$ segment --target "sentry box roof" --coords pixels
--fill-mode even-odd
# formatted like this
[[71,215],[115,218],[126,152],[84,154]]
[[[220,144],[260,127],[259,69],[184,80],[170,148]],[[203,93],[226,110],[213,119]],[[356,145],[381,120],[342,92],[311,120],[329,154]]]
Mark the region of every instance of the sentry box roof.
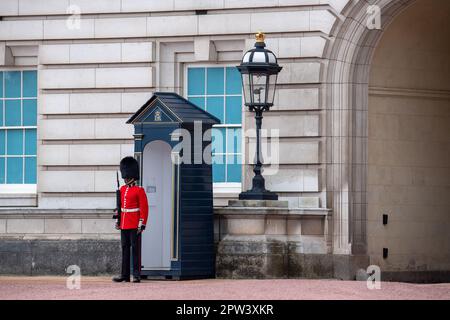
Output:
[[211,125],[220,124],[220,120],[202,109],[186,99],[175,93],[163,92],[156,92],[126,123],[132,124],[141,123],[192,123],[195,121],[202,121],[202,123]]

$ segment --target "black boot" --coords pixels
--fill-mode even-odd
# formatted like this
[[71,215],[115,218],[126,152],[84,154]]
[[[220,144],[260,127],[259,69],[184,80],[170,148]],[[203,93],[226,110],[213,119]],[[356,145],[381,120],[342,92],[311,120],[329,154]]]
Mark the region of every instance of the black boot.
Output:
[[134,276],[133,277],[133,283],[139,283],[140,281],[140,277]]
[[129,278],[122,276],[116,276],[111,279],[115,282],[130,282],[130,278],[128,277]]

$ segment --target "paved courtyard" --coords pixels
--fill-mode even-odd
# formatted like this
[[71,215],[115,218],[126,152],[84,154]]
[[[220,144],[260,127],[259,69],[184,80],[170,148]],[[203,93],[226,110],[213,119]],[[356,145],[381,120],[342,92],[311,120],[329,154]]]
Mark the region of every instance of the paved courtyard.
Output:
[[300,300],[357,299],[368,300],[429,299],[450,300],[450,284],[431,284],[381,283],[381,290],[368,290],[365,282],[329,280],[303,280],[299,279],[273,280],[228,280],[218,279],[183,281],[169,281],[145,280],[139,284],[125,283],[113,283],[109,277],[81,277],[81,288],[71,290],[66,287],[66,277],[24,277],[2,276],[0,280],[0,300],[11,299],[151,299],[192,300],[198,299],[237,300],[244,299],[267,300]]

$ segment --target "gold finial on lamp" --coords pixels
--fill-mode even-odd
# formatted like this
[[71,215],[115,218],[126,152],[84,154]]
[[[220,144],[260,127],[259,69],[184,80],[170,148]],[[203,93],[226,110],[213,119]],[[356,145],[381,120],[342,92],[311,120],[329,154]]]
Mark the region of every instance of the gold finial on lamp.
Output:
[[259,31],[257,31],[259,32],[255,34],[256,42],[264,42],[265,36],[263,32]]

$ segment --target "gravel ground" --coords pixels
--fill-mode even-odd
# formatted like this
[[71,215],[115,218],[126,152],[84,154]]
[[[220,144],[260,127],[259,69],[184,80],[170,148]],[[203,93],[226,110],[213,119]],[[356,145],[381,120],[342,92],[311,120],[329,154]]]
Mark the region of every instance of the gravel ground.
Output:
[[123,299],[134,300],[138,299],[177,300],[239,300],[243,299],[256,300],[331,300],[337,299],[354,300],[416,300],[423,299],[450,300],[450,284],[433,284],[381,283],[381,290],[368,290],[365,282],[329,280],[304,280],[300,279],[272,280],[229,280],[217,279],[182,281],[170,281],[144,280],[139,284],[127,283],[113,283],[109,277],[82,277],[80,290],[67,290],[65,277],[24,277],[2,276],[0,280],[0,300],[10,299],[46,299],[81,299],[88,300]]

